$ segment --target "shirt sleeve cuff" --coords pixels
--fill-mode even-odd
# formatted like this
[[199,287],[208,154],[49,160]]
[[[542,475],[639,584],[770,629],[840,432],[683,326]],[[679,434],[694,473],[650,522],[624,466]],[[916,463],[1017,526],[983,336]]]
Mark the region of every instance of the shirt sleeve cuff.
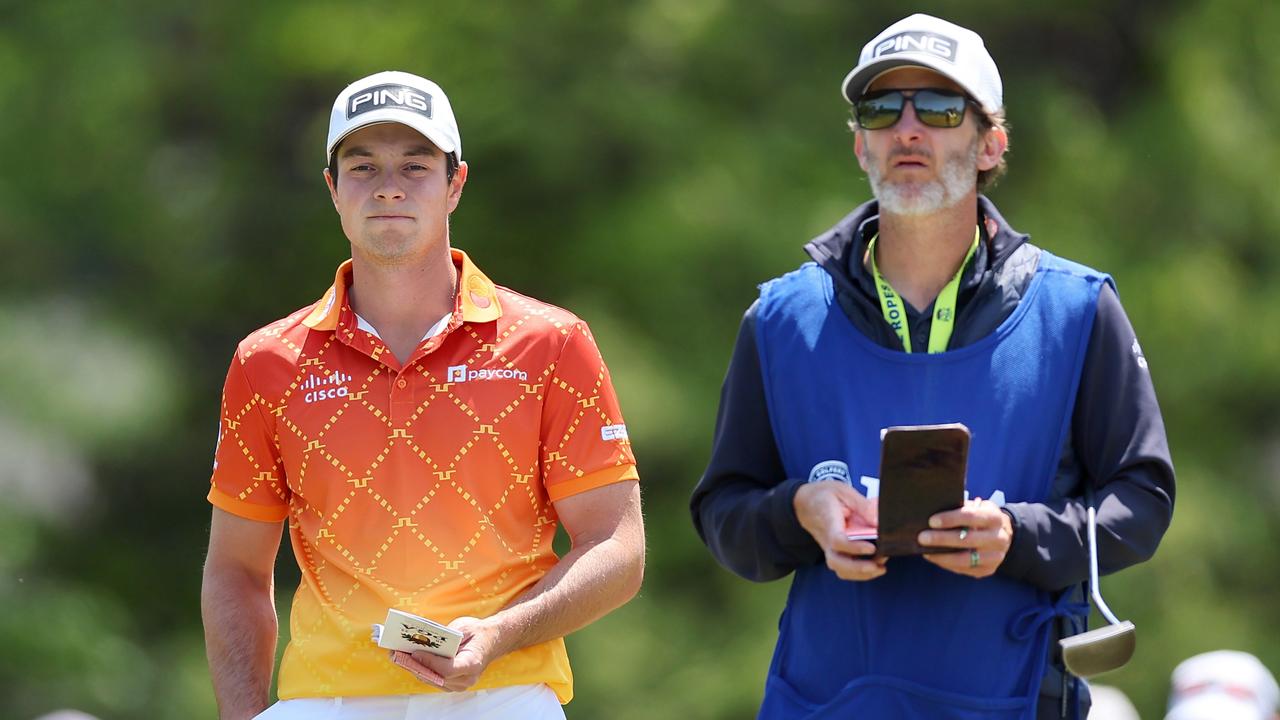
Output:
[[1013,534],[1010,546],[1005,558],[998,569],[999,573],[1005,576],[1024,580],[1035,561],[1037,552],[1034,535],[1027,530],[1028,519],[1024,515],[1030,511],[1026,503],[1010,503],[1001,509],[1010,518]]
[[635,481],[639,480],[638,472],[634,464],[625,464],[599,470],[582,476],[561,481],[546,487],[549,498],[553,502],[596,488],[615,483],[631,480]]
[[799,488],[807,482],[805,479],[791,478],[772,489],[770,493],[768,514],[774,534],[781,546],[798,557],[807,557],[810,562],[815,562],[823,555],[817,543],[809,533],[799,522],[794,510],[794,497]]
[[264,505],[246,502],[230,495],[213,486],[207,497],[208,501],[216,507],[230,513],[247,519],[265,522],[278,522],[283,520],[289,515],[289,509],[287,505]]

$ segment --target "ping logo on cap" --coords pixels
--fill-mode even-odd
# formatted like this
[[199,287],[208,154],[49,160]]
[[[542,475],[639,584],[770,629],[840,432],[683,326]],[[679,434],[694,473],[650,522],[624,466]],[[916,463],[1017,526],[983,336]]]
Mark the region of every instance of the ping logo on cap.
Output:
[[347,104],[346,116],[348,120],[360,114],[378,109],[395,108],[416,112],[428,118],[432,118],[432,99],[430,95],[400,84],[384,84],[369,88],[351,96]]
[[924,31],[907,31],[889,37],[875,45],[871,54],[871,58],[877,58],[904,52],[924,52],[954,63],[957,43],[954,39],[935,33]]

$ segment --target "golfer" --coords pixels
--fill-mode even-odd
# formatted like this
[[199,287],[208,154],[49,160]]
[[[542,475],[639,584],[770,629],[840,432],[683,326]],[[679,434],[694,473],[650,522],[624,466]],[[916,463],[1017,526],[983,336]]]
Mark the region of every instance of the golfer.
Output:
[[[574,689],[563,637],[631,599],[642,582],[644,543],[636,464],[607,369],[586,324],[569,312],[493,283],[450,239],[449,218],[458,205],[469,173],[451,103],[436,83],[404,72],[382,72],[354,82],[338,95],[330,117],[324,177],[352,254],[317,301],[247,336],[232,359],[224,388],[219,442],[208,499],[214,505],[201,601],[209,662],[221,718],[469,718],[561,718]],[[456,657],[387,652],[370,641],[370,625],[382,622],[391,607],[449,625],[464,635]],[[278,634],[272,572],[285,523],[303,579],[293,596],[288,642],[279,671],[278,702],[267,709]],[[558,524],[563,524],[573,547],[561,558],[551,548]]]

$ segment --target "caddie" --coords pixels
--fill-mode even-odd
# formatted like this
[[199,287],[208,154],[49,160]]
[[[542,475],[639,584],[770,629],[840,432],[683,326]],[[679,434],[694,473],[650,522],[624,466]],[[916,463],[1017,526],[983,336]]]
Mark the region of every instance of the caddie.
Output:
[[[764,284],[743,320],[723,388],[711,459],[690,500],[695,527],[719,563],[745,578],[763,582],[794,574],[764,692],[760,718],[889,718],[1017,720],[1085,716],[1088,689],[1064,672],[1054,640],[1081,630],[1087,611],[1081,586],[1088,576],[1085,486],[1096,491],[1102,572],[1113,572],[1150,558],[1171,521],[1175,476],[1147,363],[1109,275],[1054,255],[1013,228],[982,193],[1005,169],[1009,139],[1000,74],[981,37],[948,21],[918,13],[894,23],[869,41],[839,89],[852,108],[853,153],[875,196],[804,247],[812,262]],[[972,432],[967,475],[969,498],[960,509],[934,515],[917,540],[940,551],[885,560],[868,541],[848,539],[849,528],[877,523],[881,430],[889,427],[963,422]]]

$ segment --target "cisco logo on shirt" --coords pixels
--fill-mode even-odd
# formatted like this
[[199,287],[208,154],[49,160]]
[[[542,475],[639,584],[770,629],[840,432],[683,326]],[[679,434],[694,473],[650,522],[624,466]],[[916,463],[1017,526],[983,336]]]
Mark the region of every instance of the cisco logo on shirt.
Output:
[[513,379],[523,381],[528,379],[527,372],[512,368],[489,368],[469,369],[465,364],[447,367],[446,383],[460,383],[472,381],[484,381],[496,379]]
[[309,404],[328,399],[344,398],[350,396],[350,391],[346,384],[352,380],[352,375],[340,372],[335,372],[328,376],[309,376],[298,388],[307,391],[303,397],[304,402]]

